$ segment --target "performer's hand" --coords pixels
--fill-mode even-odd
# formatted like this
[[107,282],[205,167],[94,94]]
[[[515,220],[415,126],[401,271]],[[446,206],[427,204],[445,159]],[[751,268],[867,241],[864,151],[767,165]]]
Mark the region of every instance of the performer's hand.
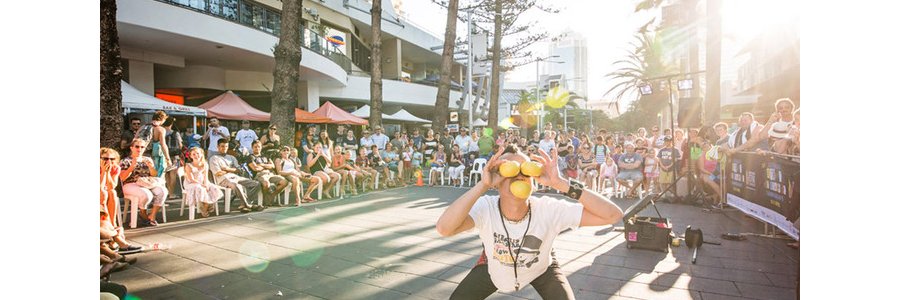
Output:
[[541,163],[543,166],[543,172],[539,177],[535,177],[535,180],[540,184],[546,186],[556,186],[563,181],[559,174],[558,165],[558,157],[557,148],[552,148],[550,156],[543,149],[538,149],[538,155],[533,154],[529,157],[534,161]]
[[494,188],[498,185],[502,178],[498,171],[499,167],[505,160],[498,159],[503,154],[499,150],[498,153],[494,154],[486,164],[483,171],[483,175],[481,179],[481,184],[488,188]]

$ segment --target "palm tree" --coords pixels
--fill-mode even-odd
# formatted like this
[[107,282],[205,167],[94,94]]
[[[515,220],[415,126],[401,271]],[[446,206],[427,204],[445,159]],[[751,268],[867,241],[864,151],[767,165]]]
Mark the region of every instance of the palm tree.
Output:
[[440,77],[438,85],[438,91],[436,99],[434,119],[431,127],[443,130],[446,126],[449,115],[450,72],[451,72],[456,35],[456,27],[458,11],[458,0],[449,0],[448,7],[447,23],[445,31],[443,50],[440,69]]
[[[672,67],[665,63],[663,56],[662,37],[658,34],[652,36],[647,33],[638,33],[634,35],[636,41],[631,45],[635,48],[628,53],[626,58],[614,62],[618,69],[605,75],[615,83],[604,95],[612,95],[617,104],[627,96],[640,95],[639,91],[640,85],[649,84],[645,79],[666,75],[672,72]],[[629,110],[637,113],[641,116],[655,120],[655,116],[666,104],[667,94],[660,85],[654,85],[652,94],[638,97]]]
[[297,85],[300,75],[300,63],[302,59],[300,22],[302,7],[302,0],[283,0],[280,39],[274,50],[275,64],[271,106],[271,116],[270,123],[279,126],[278,134],[282,141],[293,141],[295,132],[295,110],[298,96]]
[[381,28],[382,0],[372,0],[371,16],[372,36],[371,63],[370,98],[371,99],[370,110],[369,125],[373,127],[382,125],[382,107],[383,103],[382,86],[381,50]]
[[121,81],[123,77],[118,39],[116,13],[117,9],[115,0],[101,0],[100,5],[100,103],[100,146],[118,149],[123,125],[122,108]]

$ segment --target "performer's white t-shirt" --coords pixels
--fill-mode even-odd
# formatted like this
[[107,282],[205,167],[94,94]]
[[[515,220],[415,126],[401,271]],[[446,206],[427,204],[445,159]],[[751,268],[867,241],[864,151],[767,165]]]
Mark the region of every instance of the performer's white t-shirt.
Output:
[[553,242],[560,232],[569,228],[575,229],[580,225],[584,205],[548,197],[530,197],[531,205],[531,224],[528,226],[528,217],[516,224],[505,221],[512,245],[507,248],[507,236],[502,223],[498,205],[499,196],[486,195],[479,198],[473,206],[469,213],[474,221],[476,230],[484,246],[489,274],[494,285],[502,292],[515,291],[516,276],[514,272],[513,257],[509,250],[519,251],[517,267],[519,288],[523,288],[546,271],[551,261],[550,254]]

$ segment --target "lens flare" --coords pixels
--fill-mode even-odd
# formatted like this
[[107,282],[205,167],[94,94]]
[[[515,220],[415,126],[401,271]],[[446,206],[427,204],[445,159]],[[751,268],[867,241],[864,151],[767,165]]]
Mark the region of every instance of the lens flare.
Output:
[[264,244],[254,241],[248,241],[243,243],[240,249],[239,259],[243,267],[247,270],[253,273],[259,273],[265,270],[268,266],[270,257],[268,247]]
[[137,296],[130,294],[126,294],[124,298],[124,300],[141,300],[141,298]]
[[505,130],[509,129],[514,127],[514,121],[512,117],[508,118],[505,118],[497,125],[501,128]]
[[322,248],[313,248],[315,249],[304,250],[299,252],[291,257],[292,260],[295,265],[301,267],[307,267],[312,265],[317,262],[323,253],[324,252]]
[[545,99],[545,103],[549,106],[553,108],[561,108],[566,105],[570,98],[570,94],[568,90],[560,87],[555,87],[549,91]]

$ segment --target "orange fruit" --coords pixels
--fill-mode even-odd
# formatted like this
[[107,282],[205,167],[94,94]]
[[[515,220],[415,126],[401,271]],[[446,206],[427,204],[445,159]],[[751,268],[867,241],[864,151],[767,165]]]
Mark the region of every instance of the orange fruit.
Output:
[[510,192],[516,197],[520,199],[526,199],[531,196],[532,191],[531,180],[516,180],[510,184]]

